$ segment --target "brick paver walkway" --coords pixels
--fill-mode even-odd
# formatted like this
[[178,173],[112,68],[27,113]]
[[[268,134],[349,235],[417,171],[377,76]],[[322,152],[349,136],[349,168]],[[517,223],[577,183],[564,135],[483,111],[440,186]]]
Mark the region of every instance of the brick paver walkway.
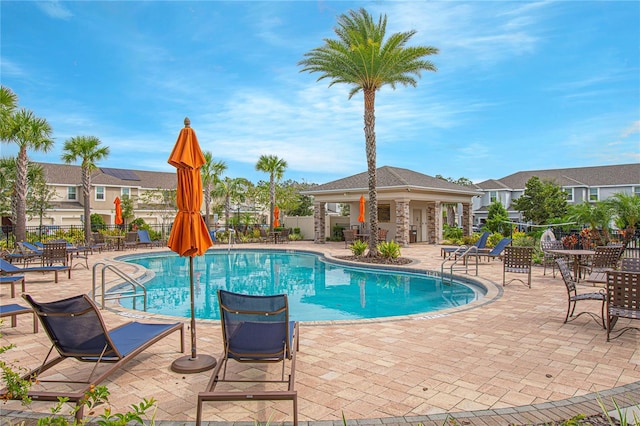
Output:
[[[387,320],[302,324],[296,382],[299,398],[300,421],[320,426],[341,423],[342,415],[356,424],[442,424],[447,414],[475,425],[531,424],[571,417],[578,413],[593,414],[601,411],[597,401],[598,394],[611,409],[611,395],[622,406],[637,404],[640,400],[640,331],[630,331],[612,342],[606,342],[606,332],[586,315],[569,324],[563,324],[566,307],[566,292],[560,277],[544,276],[541,268],[534,268],[532,289],[516,282],[502,288],[502,268],[500,260],[480,265],[479,281],[490,289],[487,298],[467,306],[441,312],[436,315],[420,315]],[[189,375],[173,373],[168,366],[178,357],[175,338],[169,337],[139,356],[106,383],[115,411],[121,411],[145,397],[158,399],[157,420],[184,424],[195,420],[196,393],[205,387],[210,375],[206,372]],[[206,404],[205,419],[211,422],[275,422],[292,421],[290,403],[270,402]],[[34,336],[30,318],[21,316],[16,329],[3,326],[1,344],[14,343],[17,347],[1,356],[6,360],[19,360],[19,366],[31,368],[44,358],[50,344],[43,331]],[[71,281],[64,277],[55,285],[51,275],[28,274],[27,292],[41,300],[51,300],[91,291],[91,272],[76,264]],[[415,244],[401,250],[403,256],[416,260],[406,268],[440,271],[440,247]],[[217,356],[221,347],[219,321],[198,320],[198,352]],[[15,400],[2,406],[3,422],[47,413],[51,404],[36,401],[26,410]],[[296,242],[274,248],[315,250],[332,256],[349,254],[343,243],[313,244],[309,242]],[[113,308],[103,311],[105,320],[110,328],[131,319],[131,313]],[[112,261],[120,251],[91,255],[89,262]],[[10,298],[8,286],[1,286],[2,304],[23,301]],[[140,267],[127,264],[121,268],[135,277],[142,274]],[[255,375],[258,370],[232,364],[233,370]],[[77,367],[72,363],[63,370],[65,374],[74,374]],[[157,321],[159,316],[143,315]],[[597,313],[600,307],[593,305],[592,310]]]

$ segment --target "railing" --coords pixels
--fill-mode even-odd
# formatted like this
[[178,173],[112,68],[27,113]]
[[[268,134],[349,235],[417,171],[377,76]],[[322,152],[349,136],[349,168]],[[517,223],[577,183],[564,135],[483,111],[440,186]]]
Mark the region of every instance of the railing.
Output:
[[[449,264],[449,283],[453,282],[453,271],[463,271],[468,274],[469,272],[469,260],[471,257],[475,258],[475,275],[478,276],[478,272],[479,260],[478,262],[479,254],[477,246],[470,246],[462,245],[448,255],[441,264],[441,275],[444,283],[445,274],[444,273],[445,265]],[[458,263],[462,260],[462,264]]]
[[[133,309],[136,309],[136,301],[138,297],[143,297],[143,310],[147,311],[147,290],[144,285],[120,270],[113,264],[102,262],[98,262],[93,266],[92,283],[92,295],[94,302],[98,303],[96,299],[100,298],[100,303],[101,309],[105,309],[105,302],[108,300],[117,300],[129,298],[133,299]],[[106,270],[111,271],[124,280],[132,288],[120,291],[126,283],[123,283],[114,290],[110,292],[106,292]],[[98,294],[97,281],[97,271],[101,267],[101,278],[100,291]],[[138,294],[138,289],[142,290],[142,294]]]

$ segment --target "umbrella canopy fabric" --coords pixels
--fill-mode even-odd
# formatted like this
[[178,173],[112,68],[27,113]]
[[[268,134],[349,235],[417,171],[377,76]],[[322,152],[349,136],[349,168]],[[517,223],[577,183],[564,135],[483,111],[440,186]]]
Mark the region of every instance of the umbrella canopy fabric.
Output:
[[274,209],[274,220],[273,227],[278,227],[280,226],[279,219],[279,214],[280,212],[278,206],[276,205]]
[[210,235],[200,212],[203,194],[200,168],[206,161],[200,147],[194,130],[189,127],[187,118],[185,121],[185,126],[181,131],[173,150],[167,162],[177,168],[177,189],[176,193],[178,212],[175,218],[168,243],[168,247],[179,255],[192,257],[204,254],[208,248],[213,245]]
[[116,197],[114,201],[115,207],[115,219],[114,221],[116,225],[119,225],[123,224],[121,201],[119,197]]
[[359,202],[359,211],[358,222],[363,223],[365,222],[365,197],[363,196],[361,196]]

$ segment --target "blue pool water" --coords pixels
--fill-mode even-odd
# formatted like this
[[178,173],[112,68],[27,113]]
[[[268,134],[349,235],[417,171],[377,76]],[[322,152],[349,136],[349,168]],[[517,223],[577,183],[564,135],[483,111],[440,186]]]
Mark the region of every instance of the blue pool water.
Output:
[[[417,273],[408,273],[367,268],[355,268],[329,262],[319,255],[297,251],[242,250],[210,251],[204,255],[194,258],[195,318],[208,319],[219,319],[217,288],[240,293],[264,295],[287,293],[289,302],[291,319],[301,321],[349,320],[398,316],[430,312],[463,305],[482,297],[482,288],[455,282],[443,282],[440,278]],[[128,257],[122,260],[143,266],[154,273],[156,277],[145,283],[148,294],[147,312],[190,318],[189,260],[168,252],[162,254]],[[132,299],[122,299],[122,305],[132,309]]]

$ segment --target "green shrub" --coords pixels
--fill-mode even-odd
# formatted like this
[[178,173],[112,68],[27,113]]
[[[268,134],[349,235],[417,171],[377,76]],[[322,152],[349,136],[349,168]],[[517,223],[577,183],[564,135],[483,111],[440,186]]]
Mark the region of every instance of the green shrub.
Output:
[[491,248],[498,244],[498,242],[504,238],[503,234],[497,233],[493,233],[488,237],[487,242],[487,247]]
[[461,240],[463,237],[463,230],[459,228],[455,227],[452,227],[446,224],[444,224],[443,229],[443,239],[450,240]]
[[382,257],[393,259],[397,259],[400,255],[400,245],[394,241],[387,242],[381,242],[376,246],[378,251]]
[[354,255],[357,256],[362,256],[367,249],[369,244],[365,241],[361,240],[355,240],[349,247]]

